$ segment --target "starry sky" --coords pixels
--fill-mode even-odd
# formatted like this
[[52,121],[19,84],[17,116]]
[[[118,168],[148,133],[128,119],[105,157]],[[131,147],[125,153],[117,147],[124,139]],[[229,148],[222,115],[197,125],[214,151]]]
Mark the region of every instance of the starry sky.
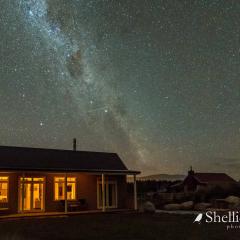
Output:
[[130,169],[140,169],[144,175],[157,173],[185,174],[191,164],[196,171],[226,172],[240,179],[240,16],[240,2],[236,0],[187,0],[40,0],[1,0],[0,5],[0,145],[72,149],[72,138],[76,136],[78,143],[78,150],[103,151],[113,151],[118,153]]

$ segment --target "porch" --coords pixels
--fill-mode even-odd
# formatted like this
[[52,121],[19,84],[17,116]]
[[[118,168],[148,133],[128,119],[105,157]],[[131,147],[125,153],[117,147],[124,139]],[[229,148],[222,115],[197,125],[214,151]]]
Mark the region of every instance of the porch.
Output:
[[15,216],[16,212],[20,216],[38,216],[50,213],[50,215],[65,214],[74,214],[94,212],[106,212],[123,209],[133,209],[137,210],[137,196],[136,175],[134,175],[134,190],[131,194],[127,193],[126,182],[126,178],[127,174],[109,172],[105,173],[81,172],[42,172],[31,171],[19,172],[0,172],[0,194],[2,198],[0,200],[0,215],[11,215]]
[[[68,213],[62,212],[38,212],[32,213],[34,212],[25,213],[9,214],[0,216],[0,221],[9,220],[25,219],[40,218],[53,218],[58,217],[62,218],[72,216],[82,215],[89,214],[102,214],[102,210],[88,210],[86,211],[82,211],[66,212]],[[108,209],[104,212],[107,213],[132,213],[136,212],[136,211],[129,209]]]

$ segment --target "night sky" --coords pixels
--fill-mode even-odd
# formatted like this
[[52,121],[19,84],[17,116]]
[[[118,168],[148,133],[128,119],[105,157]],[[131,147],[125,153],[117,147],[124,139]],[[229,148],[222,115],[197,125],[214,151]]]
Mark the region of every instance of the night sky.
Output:
[[196,171],[226,172],[240,179],[240,1],[198,0],[193,1],[173,0],[7,0],[1,0],[0,5],[0,145],[71,149],[73,136],[78,139],[78,150],[103,151],[115,151],[121,156],[129,168],[142,170],[143,174],[166,173],[185,173],[191,164]]

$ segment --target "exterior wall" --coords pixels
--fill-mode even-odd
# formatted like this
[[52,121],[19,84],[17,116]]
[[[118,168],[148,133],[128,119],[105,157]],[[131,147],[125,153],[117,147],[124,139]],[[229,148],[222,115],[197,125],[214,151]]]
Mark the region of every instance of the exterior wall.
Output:
[[[67,176],[70,177],[77,177],[76,188],[76,200],[85,199],[87,204],[87,210],[97,210],[97,179],[101,180],[101,176],[79,173],[68,173]],[[59,173],[29,172],[25,172],[25,177],[44,177],[45,179],[44,191],[45,197],[45,211],[48,212],[60,211],[64,211],[64,204],[62,201],[58,201],[54,200],[54,177],[63,177],[66,175]],[[6,173],[0,172],[0,176],[9,176],[8,193],[8,203],[0,203],[0,215],[1,213],[1,208],[4,209],[8,208],[7,212],[6,210],[2,211],[2,213],[17,213],[19,208],[19,195],[20,187],[19,180],[23,175],[19,172]],[[127,208],[127,189],[126,176],[121,175],[109,176],[105,175],[105,181],[109,180],[117,182],[117,190],[118,204],[118,208]]]
[[95,175],[79,174],[79,183],[77,186],[79,199],[86,199],[87,204],[89,209],[97,209],[97,176]]
[[184,192],[191,192],[196,191],[198,183],[194,178],[193,176],[189,175],[185,178],[185,179],[183,183],[184,188]]

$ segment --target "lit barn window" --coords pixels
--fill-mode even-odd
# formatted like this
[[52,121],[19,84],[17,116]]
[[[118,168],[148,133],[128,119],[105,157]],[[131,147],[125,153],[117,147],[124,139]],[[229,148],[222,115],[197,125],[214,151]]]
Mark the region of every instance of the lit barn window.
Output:
[[8,202],[8,177],[1,176],[0,179],[0,202],[6,202],[4,203]]
[[[57,200],[64,200],[65,198],[65,178],[63,177],[55,177],[54,180],[54,199]],[[70,200],[76,200],[76,178],[74,177],[68,177],[67,180],[67,199]]]

